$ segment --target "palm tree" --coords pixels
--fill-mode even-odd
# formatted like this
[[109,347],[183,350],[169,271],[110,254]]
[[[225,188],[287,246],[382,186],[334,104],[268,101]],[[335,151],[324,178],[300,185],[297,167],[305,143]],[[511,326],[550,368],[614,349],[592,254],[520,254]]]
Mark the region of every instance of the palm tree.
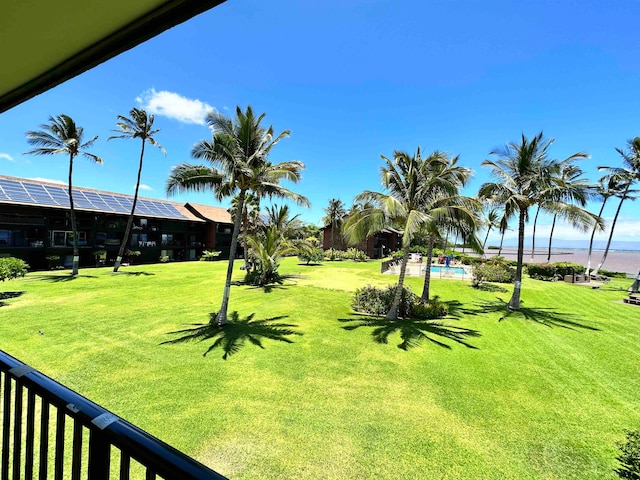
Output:
[[344,203],[339,199],[333,198],[329,200],[329,204],[324,210],[326,214],[322,221],[325,226],[331,225],[331,230],[330,245],[333,250],[334,246],[334,232],[343,225],[343,219],[346,214]]
[[130,118],[120,115],[117,116],[118,121],[116,124],[118,135],[113,135],[108,138],[108,141],[114,139],[140,139],[141,143],[141,148],[137,178],[133,202],[125,231],[114,266],[113,272],[117,272],[122,262],[126,247],[129,243],[129,238],[133,224],[135,211],[137,203],[142,170],[146,142],[157,147],[166,155],[164,148],[155,140],[154,135],[159,132],[159,129],[153,129],[154,115],[148,115],[143,109],[133,108],[130,112]]
[[616,150],[621,156],[623,160],[623,167],[600,167],[599,171],[607,171],[610,176],[624,185],[622,192],[616,195],[620,200],[612,222],[609,236],[602,260],[595,269],[592,274],[597,275],[600,269],[606,260],[612,239],[613,233],[623,202],[628,199],[635,199],[637,191],[630,189],[636,181],[640,180],[640,137],[635,138],[627,142],[628,152],[616,147]]
[[[434,202],[435,192],[446,192],[464,182],[462,180],[454,181],[450,178],[443,179],[438,176],[430,175],[429,172],[440,171],[446,168],[448,158],[439,152],[435,152],[424,159],[419,147],[414,155],[401,151],[394,151],[393,160],[380,155],[386,165],[381,168],[382,185],[389,193],[365,191],[355,197],[356,202],[370,202],[370,206],[358,210],[351,214],[344,225],[344,231],[349,243],[356,244],[367,237],[388,227],[403,229],[402,246],[402,257],[400,273],[393,302],[385,317],[397,320],[399,304],[403,288],[410,244],[416,234],[430,222],[436,221],[441,215],[437,212],[425,213],[424,208],[428,200]],[[456,175],[467,176],[469,170],[459,168]]]
[[[245,263],[245,267],[249,267],[248,247],[246,241],[246,237],[257,229],[262,223],[260,216],[260,198],[256,195],[252,193],[247,193],[244,200],[241,222],[241,228],[238,241],[242,245],[243,251],[243,255]],[[228,210],[231,216],[232,221],[235,221],[235,217],[238,211],[238,194],[232,198],[230,207]]]
[[501,239],[498,251],[498,255],[496,256],[501,256],[501,254],[503,246],[504,236],[507,230],[509,230],[508,222],[508,218],[503,214],[503,215],[499,223],[499,231],[501,234]]
[[[280,185],[281,181],[286,180],[296,183],[300,180],[304,163],[297,161],[282,162],[274,165],[268,161],[268,155],[278,142],[289,135],[289,131],[285,131],[275,136],[272,125],[265,129],[260,124],[265,117],[265,113],[255,116],[252,109],[249,105],[244,112],[237,106],[235,119],[230,119],[217,112],[208,113],[207,121],[213,132],[213,139],[198,142],[193,148],[191,153],[193,158],[207,161],[210,165],[181,164],[173,168],[167,182],[167,194],[172,195],[178,192],[191,191],[213,191],[215,198],[220,200],[237,194],[237,211],[242,213],[247,194],[252,193],[260,197],[288,198],[302,205],[310,204],[306,198],[287,189]],[[242,215],[235,215],[229,261],[221,306],[216,316],[218,325],[226,325],[231,282],[239,235]]]
[[27,142],[35,148],[26,154],[44,155],[65,154],[69,156],[68,190],[70,208],[70,212],[73,235],[73,256],[72,275],[77,277],[79,265],[78,236],[73,197],[72,186],[73,160],[80,154],[94,163],[103,164],[103,159],[85,150],[92,146],[98,137],[94,137],[90,140],[83,143],[83,128],[76,125],[73,119],[67,115],[63,114],[50,118],[48,124],[42,124],[39,131],[26,131]]
[[[558,168],[558,162],[548,158],[547,152],[554,140],[546,140],[541,132],[530,140],[523,134],[519,143],[513,142],[491,151],[490,155],[496,156],[497,160],[484,160],[481,165],[490,167],[496,182],[487,182],[480,187],[479,196],[496,205],[504,205],[506,220],[518,216],[518,244],[516,274],[513,293],[508,305],[509,310],[520,310],[520,302],[522,275],[525,225],[528,219],[529,208],[534,205],[541,205],[540,188]],[[562,162],[568,163],[573,159],[586,157],[585,153],[576,153]],[[585,227],[589,221],[582,217]]]
[[487,231],[484,240],[482,244],[482,248],[483,256],[486,257],[485,249],[489,234],[492,228],[499,228],[501,219],[499,210],[495,208],[490,208],[486,215],[484,223],[487,228]]
[[[584,172],[577,166],[569,162],[561,164],[558,174],[552,177],[552,184],[545,195],[549,200],[545,202],[548,206],[548,209],[553,213],[553,217],[548,246],[547,263],[550,262],[551,254],[552,239],[556,223],[558,216],[567,221],[573,226],[580,225],[580,220],[575,218],[582,216],[587,213],[584,208],[588,200],[592,197],[595,192],[595,187],[590,184],[588,180],[582,177]],[[594,229],[602,229],[602,221],[599,215],[595,218]]]

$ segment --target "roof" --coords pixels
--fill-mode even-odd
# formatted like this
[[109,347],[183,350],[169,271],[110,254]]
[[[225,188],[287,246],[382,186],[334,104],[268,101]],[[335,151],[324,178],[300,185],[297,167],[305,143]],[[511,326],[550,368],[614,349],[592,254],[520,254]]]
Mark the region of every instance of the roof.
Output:
[[225,208],[209,206],[198,204],[188,203],[184,206],[197,216],[205,220],[220,223],[232,224],[233,222],[230,214]]
[[77,75],[187,20],[224,2],[225,0],[69,0],[60,3],[47,0],[14,1],[0,2],[0,113]]
[[[0,203],[63,209],[70,209],[67,185],[37,180],[0,175]],[[87,211],[126,215],[130,213],[134,196],[82,187],[73,186],[74,209],[80,211]],[[181,203],[138,196],[135,215],[152,218],[162,218],[200,222],[206,221],[195,215]]]

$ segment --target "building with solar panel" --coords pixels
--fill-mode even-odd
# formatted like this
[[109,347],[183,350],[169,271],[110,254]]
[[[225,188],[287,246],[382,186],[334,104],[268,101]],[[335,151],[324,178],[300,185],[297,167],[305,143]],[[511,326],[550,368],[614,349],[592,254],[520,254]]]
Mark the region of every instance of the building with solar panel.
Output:
[[[33,270],[71,266],[73,234],[71,228],[69,199],[66,185],[0,175],[0,256],[11,256],[25,260]],[[138,197],[132,233],[128,249],[140,254],[130,257],[137,263],[154,263],[160,261],[197,260],[205,249],[222,251],[220,258],[228,258],[233,225],[230,214],[223,208],[189,203],[185,204],[163,200]],[[81,266],[113,265],[124,233],[134,196],[73,186],[73,196],[76,215]]]

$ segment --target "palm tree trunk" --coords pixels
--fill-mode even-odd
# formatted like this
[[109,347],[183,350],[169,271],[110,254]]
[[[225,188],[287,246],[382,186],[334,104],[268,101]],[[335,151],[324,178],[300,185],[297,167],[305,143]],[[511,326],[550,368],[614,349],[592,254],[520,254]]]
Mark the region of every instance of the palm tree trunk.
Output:
[[139,188],[141,177],[141,173],[143,165],[143,159],[145,148],[145,139],[142,137],[142,144],[139,162],[139,167],[137,175],[137,180],[132,207],[128,220],[124,235],[119,250],[118,255],[115,262],[113,271],[116,273],[121,265],[125,250],[129,243],[129,239],[133,223],[135,211],[137,203]]
[[629,182],[626,187],[624,192],[621,198],[612,223],[610,233],[608,240],[602,259],[593,272],[594,275],[597,275],[600,269],[605,262],[612,239],[613,234],[615,225],[622,205],[631,186],[631,182]]
[[430,279],[431,273],[430,269],[432,260],[433,252],[434,241],[432,236],[429,236],[427,246],[427,260],[425,268],[425,278],[421,298],[422,302],[426,304],[429,302],[430,292]]
[[73,248],[72,276],[77,276],[79,272],[79,260],[78,239],[78,235],[72,191],[72,182],[73,160],[74,156],[72,153],[70,156],[69,169],[68,190],[70,205],[70,212],[73,236],[72,244]]
[[[226,325],[227,321],[227,313],[230,294],[230,289],[233,271],[233,266],[237,248],[241,221],[241,215],[236,214],[230,249],[229,259],[223,296],[221,307],[216,316],[216,321],[219,326]],[[241,190],[238,196],[238,211],[242,212],[244,205],[246,190]]]
[[408,244],[403,247],[403,255],[401,265],[400,273],[393,302],[386,316],[387,319],[394,319],[394,320],[398,318],[398,314],[406,271],[406,267],[408,262],[409,248]]
[[[590,239],[590,243],[589,247],[587,263],[585,276],[588,280],[590,278],[591,260],[592,250],[594,238],[597,226],[597,221],[594,225]],[[602,205],[598,215],[598,221],[600,220],[608,197],[604,197]]]
[[553,235],[556,222],[557,215],[554,214],[552,225],[550,233],[548,248],[547,261],[548,264],[550,261],[551,254],[552,240]]
[[503,248],[503,243],[505,232],[504,230],[501,235],[501,239],[499,248],[498,252],[498,256],[501,256],[502,246]]
[[335,225],[335,221],[332,221],[331,224],[331,239],[330,237],[331,245],[330,247],[333,251],[334,247],[334,237]]
[[526,210],[522,207],[519,216],[518,245],[516,275],[514,283],[514,288],[512,296],[508,304],[508,308],[511,310],[520,310],[520,298],[522,278],[523,262],[524,244],[525,224]]
[[483,257],[487,258],[486,257],[485,248],[491,228],[489,225],[488,230],[482,245],[483,253]]
[[531,263],[535,263],[534,253],[535,251],[535,240],[537,221],[540,210],[540,209],[539,205],[534,219],[533,225],[532,240],[531,258],[530,259]]

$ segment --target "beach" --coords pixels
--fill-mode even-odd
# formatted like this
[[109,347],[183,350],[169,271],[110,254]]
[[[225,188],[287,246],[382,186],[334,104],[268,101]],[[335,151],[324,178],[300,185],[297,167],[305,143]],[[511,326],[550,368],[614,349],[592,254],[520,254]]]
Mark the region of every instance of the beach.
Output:
[[[606,260],[601,268],[608,271],[623,272],[635,275],[640,269],[640,251],[634,250],[609,250]],[[550,263],[561,262],[565,262],[574,263],[586,266],[588,257],[588,249],[552,249],[551,254]],[[534,263],[547,263],[547,248],[536,249],[534,257]],[[605,250],[593,250],[591,260],[591,269],[595,268],[601,260]],[[503,248],[501,255],[509,260],[517,260],[517,249],[512,247],[507,248]],[[523,261],[526,263],[531,263],[531,248],[525,248]],[[487,257],[496,256],[499,250],[489,249],[486,252]]]

